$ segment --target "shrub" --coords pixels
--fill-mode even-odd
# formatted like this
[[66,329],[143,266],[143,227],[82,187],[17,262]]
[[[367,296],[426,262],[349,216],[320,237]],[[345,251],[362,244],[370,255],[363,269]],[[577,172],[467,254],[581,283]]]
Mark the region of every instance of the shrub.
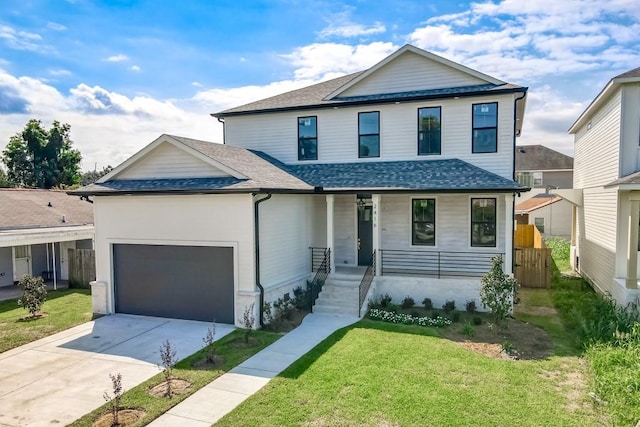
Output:
[[513,345],[510,341],[506,340],[502,342],[502,349],[506,354],[510,355],[512,354],[514,350]]
[[112,383],[112,387],[113,395],[111,395],[105,391],[103,397],[107,403],[108,408],[112,415],[112,421],[111,426],[119,426],[119,413],[122,396],[124,392],[124,388],[122,386],[122,376],[119,372],[115,375],[110,373],[109,376]]
[[406,309],[412,308],[415,304],[415,303],[414,299],[409,296],[408,296],[404,298],[401,304],[401,308]]
[[467,313],[471,314],[475,313],[477,308],[476,305],[475,300],[469,300],[471,301],[467,301],[465,305],[465,309]]
[[424,298],[422,302],[426,310],[432,310],[433,308],[433,304],[431,299],[429,298]]
[[502,256],[498,255],[491,259],[492,266],[490,271],[482,277],[480,295],[483,306],[489,309],[497,321],[503,320],[511,314],[513,297],[518,287],[517,281],[512,277],[505,274],[502,267],[503,263]]
[[400,310],[399,309],[398,305],[390,303],[388,303],[385,308],[387,312],[388,311],[391,312],[396,313]]
[[475,336],[476,332],[474,327],[469,322],[465,322],[464,326],[462,331],[464,335],[471,337]]
[[454,311],[452,314],[452,321],[457,323],[458,322],[459,322],[461,317],[461,313],[457,311]]
[[162,366],[167,388],[166,389],[166,394],[165,396],[171,399],[173,395],[171,384],[172,375],[173,367],[177,361],[176,354],[176,350],[172,346],[169,340],[165,340],[160,347],[160,354]]
[[207,332],[203,340],[205,347],[205,358],[208,363],[215,364],[215,348],[213,344],[215,340],[215,334],[216,330],[215,319],[213,325],[207,328]]
[[293,291],[294,297],[292,302],[298,310],[303,310],[308,309],[309,305],[309,298],[310,294],[301,286],[297,286]]
[[46,286],[42,277],[34,277],[26,274],[18,283],[18,287],[23,290],[23,294],[17,302],[20,306],[24,307],[30,314],[31,317],[35,317],[40,310],[46,299],[47,293]]
[[416,324],[420,326],[443,327],[451,324],[450,320],[440,316],[435,318],[429,317],[416,317],[401,313],[396,313],[378,309],[372,309],[369,313],[369,318],[376,320],[379,320],[392,323],[403,324]]
[[473,319],[473,324],[476,325],[480,325],[482,324],[482,320],[479,316],[475,316]]
[[387,292],[384,295],[380,297],[380,306],[383,308],[385,308],[391,303],[392,299]]
[[291,320],[296,307],[294,303],[291,299],[287,300],[283,299],[284,298],[280,298],[273,302],[273,314],[274,318],[282,320]]
[[244,337],[245,343],[249,343],[249,338],[255,324],[254,303],[246,307],[244,313],[243,312],[242,324],[245,330]]
[[449,313],[455,310],[456,306],[455,305],[455,301],[451,300],[446,300],[444,305],[442,307],[443,311],[448,314]]

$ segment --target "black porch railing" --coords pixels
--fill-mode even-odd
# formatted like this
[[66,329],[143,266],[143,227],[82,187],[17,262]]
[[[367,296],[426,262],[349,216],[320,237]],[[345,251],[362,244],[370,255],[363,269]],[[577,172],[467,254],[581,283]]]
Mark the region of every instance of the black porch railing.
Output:
[[449,276],[480,277],[487,273],[491,267],[491,258],[497,255],[504,255],[500,253],[474,252],[451,252],[407,250],[381,250],[381,275],[420,275],[440,278]]
[[324,259],[327,248],[323,247],[310,247],[311,265],[311,272],[317,272],[321,264]]
[[359,286],[359,295],[358,316],[361,317],[361,311],[364,300],[369,291],[372,282],[375,276],[376,270],[376,252],[374,249],[372,256],[372,260],[371,265],[368,266],[364,274],[361,282]]
[[313,307],[331,270],[331,266],[330,257],[331,251],[328,247],[324,252],[322,260],[317,268],[316,273],[312,281],[307,282],[307,293],[309,300],[309,306],[310,312],[313,312]]

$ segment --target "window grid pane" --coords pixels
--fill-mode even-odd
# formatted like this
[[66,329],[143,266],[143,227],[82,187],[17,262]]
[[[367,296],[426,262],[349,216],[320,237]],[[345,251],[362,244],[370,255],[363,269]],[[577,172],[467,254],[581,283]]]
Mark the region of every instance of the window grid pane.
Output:
[[309,117],[298,117],[298,160],[317,160],[317,117],[313,116]]
[[412,244],[416,245],[435,246],[435,199],[412,199]]
[[418,155],[431,154],[441,154],[441,107],[429,107],[418,109]]
[[358,141],[359,145],[358,152],[360,158],[373,157],[380,157],[379,148],[380,144],[379,125],[379,112],[366,112],[358,114],[358,121],[359,137]]
[[471,199],[471,246],[484,247],[496,247],[496,199],[492,198],[488,199]]
[[472,119],[473,123],[472,136],[472,153],[492,153],[497,152],[497,113],[498,103],[487,103],[485,104],[474,104],[472,107]]

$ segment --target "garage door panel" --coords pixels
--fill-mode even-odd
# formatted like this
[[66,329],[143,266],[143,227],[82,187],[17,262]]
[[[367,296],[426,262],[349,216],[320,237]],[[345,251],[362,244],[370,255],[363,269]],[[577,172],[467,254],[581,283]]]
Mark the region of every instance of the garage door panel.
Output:
[[117,244],[113,246],[116,312],[176,318],[234,323],[234,301],[233,248],[213,247]]

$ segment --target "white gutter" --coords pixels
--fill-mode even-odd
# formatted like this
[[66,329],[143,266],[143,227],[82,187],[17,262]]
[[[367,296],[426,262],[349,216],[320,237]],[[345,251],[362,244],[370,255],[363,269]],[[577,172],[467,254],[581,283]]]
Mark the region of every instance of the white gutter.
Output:
[[95,229],[93,225],[85,225],[87,226],[63,227],[39,228],[31,229],[17,229],[0,231],[0,247],[7,247],[27,245],[51,243],[57,242],[90,239],[94,239]]

